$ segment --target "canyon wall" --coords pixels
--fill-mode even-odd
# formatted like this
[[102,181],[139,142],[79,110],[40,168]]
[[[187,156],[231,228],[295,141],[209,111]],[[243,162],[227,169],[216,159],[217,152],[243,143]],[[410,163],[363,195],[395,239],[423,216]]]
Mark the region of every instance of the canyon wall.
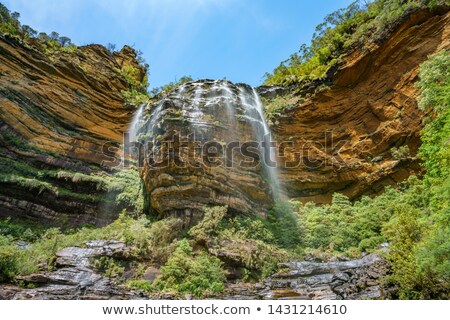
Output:
[[[333,192],[342,192],[353,199],[381,192],[386,185],[394,185],[413,174],[421,175],[421,168],[416,153],[420,143],[419,135],[425,114],[416,107],[418,91],[414,86],[419,66],[429,55],[450,46],[449,10],[434,11],[422,10],[408,15],[392,33],[386,34],[382,40],[348,55],[322,79],[285,88],[262,87],[257,90],[269,102],[286,95],[293,102],[269,120],[275,140],[292,143],[294,148],[285,148],[285,157],[279,157],[278,172],[280,189],[288,197],[307,201],[328,202]],[[99,190],[97,180],[69,179],[63,174],[49,175],[49,172],[64,170],[89,176],[111,175],[112,155],[121,155],[118,147],[105,153],[103,147],[105,143],[119,147],[137,106],[126,104],[121,92],[131,89],[120,69],[127,64],[139,69],[135,51],[128,47],[114,53],[99,45],[80,46],[74,51],[49,55],[8,36],[0,36],[0,154],[1,162],[0,215],[78,224],[89,223],[103,224],[117,217],[117,210],[110,209],[104,190]],[[250,169],[199,168],[195,170],[168,168],[154,172],[144,166],[141,171],[151,207],[157,214],[165,215],[171,212],[188,214],[205,205],[228,205],[236,213],[252,213],[264,216],[273,202],[269,179],[260,166]],[[253,140],[253,130],[240,103],[231,108],[226,108],[226,99],[214,93],[214,81],[206,81],[199,109],[204,112],[200,115],[195,109],[195,89],[193,84],[177,97],[175,91],[149,106],[146,115],[148,121],[159,106],[165,111],[158,115],[159,132],[152,139],[193,125],[211,140]],[[212,101],[216,98],[223,100],[208,110],[206,97]],[[394,148],[408,146],[409,152],[397,155]],[[234,112],[236,123],[231,126],[228,112]],[[291,167],[284,165],[283,160],[298,164]],[[137,76],[141,81],[145,73],[142,69]],[[233,93],[240,89],[229,84]],[[17,174],[25,176],[18,180]]]
[[121,92],[130,88],[119,70],[124,65],[139,66],[136,60],[136,52],[128,46],[112,55],[104,46],[94,45],[79,47],[74,52],[60,52],[50,56],[9,36],[0,36],[0,161],[2,175],[0,193],[0,216],[20,216],[45,221],[58,221],[69,220],[76,224],[106,222],[113,218],[109,211],[101,213],[104,192],[100,191],[95,181],[78,181],[62,173],[67,172],[89,175],[110,170],[102,164],[111,158],[103,152],[103,145],[108,142],[118,147],[122,141],[122,133],[126,130],[135,106],[126,106]]
[[[417,80],[419,66],[430,55],[441,50],[450,48],[450,14],[446,10],[432,13],[424,9],[409,15],[392,34],[387,34],[380,43],[372,44],[363,50],[357,50],[345,57],[335,69],[331,70],[325,79],[287,89],[275,88],[260,88],[260,92],[271,100],[276,96],[290,91],[289,97],[294,101],[291,106],[283,110],[272,119],[272,129],[277,141],[289,141],[294,147],[286,149],[286,156],[279,161],[286,161],[291,167],[280,166],[281,187],[289,197],[304,201],[329,202],[334,192],[340,192],[354,199],[362,195],[371,195],[379,193],[388,185],[395,185],[412,174],[421,175],[421,168],[416,154],[420,143],[420,131],[423,127],[425,115],[417,106],[418,89],[413,85]],[[403,146],[408,146],[409,154],[397,155],[392,151]]]

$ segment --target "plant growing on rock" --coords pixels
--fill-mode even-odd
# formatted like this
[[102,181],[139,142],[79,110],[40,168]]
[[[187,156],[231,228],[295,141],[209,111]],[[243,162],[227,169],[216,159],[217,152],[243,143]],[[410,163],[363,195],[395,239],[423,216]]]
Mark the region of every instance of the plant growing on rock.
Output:
[[155,281],[152,286],[156,290],[165,292],[190,293],[198,297],[206,296],[215,292],[223,291],[226,278],[225,272],[222,268],[223,263],[217,258],[206,253],[194,254],[193,250],[188,241],[185,239],[180,241],[176,250],[170,257],[165,265],[161,269],[161,275]]
[[215,207],[205,208],[203,219],[196,225],[189,230],[189,235],[193,237],[195,241],[199,243],[204,244],[214,235],[216,234],[218,229],[219,225],[227,212],[228,208],[225,206],[223,207]]
[[303,43],[298,52],[293,54],[270,73],[265,74],[265,84],[289,85],[300,82],[324,77],[328,70],[339,62],[341,57],[357,48],[363,48],[372,42],[378,42],[387,32],[391,30],[402,17],[407,15],[419,8],[433,8],[437,6],[446,4],[446,0],[409,0],[405,1],[389,0],[378,0],[374,1],[354,1],[346,8],[340,9],[326,16],[323,22],[317,26],[309,47]]

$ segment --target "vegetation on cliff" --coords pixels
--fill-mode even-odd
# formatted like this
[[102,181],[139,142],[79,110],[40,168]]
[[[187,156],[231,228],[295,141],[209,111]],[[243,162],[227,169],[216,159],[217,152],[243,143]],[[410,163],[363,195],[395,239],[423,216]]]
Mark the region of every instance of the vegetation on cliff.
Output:
[[338,10],[326,16],[323,23],[318,25],[309,46],[303,43],[298,52],[293,54],[270,73],[265,73],[265,84],[287,85],[324,77],[328,70],[339,62],[340,58],[356,49],[365,50],[370,44],[381,40],[401,22],[402,18],[418,8],[428,8],[432,9],[440,5],[448,4],[447,0],[384,0],[366,1],[356,0],[346,8]]
[[[21,205],[39,212],[52,213],[48,216],[58,217],[53,223],[60,225],[70,224],[70,216],[86,217],[96,215],[112,222],[125,207],[132,215],[142,214],[144,208],[143,189],[137,168],[133,167],[121,170],[104,166],[102,144],[119,139],[128,111],[123,107],[125,102],[138,104],[148,99],[148,65],[137,51],[126,45],[119,51],[109,51],[100,45],[76,46],[68,38],[53,32],[49,35],[35,31],[30,27],[20,23],[18,13],[12,13],[0,3],[0,33],[2,49],[2,84],[0,90],[2,105],[0,127],[0,179],[3,210],[7,203],[22,200]],[[106,128],[104,120],[113,124],[117,129]],[[28,59],[21,59],[19,51]],[[15,126],[23,121],[24,126]],[[20,208],[13,213],[21,213]],[[25,210],[27,215],[33,210]]]
[[[447,298],[450,291],[450,220],[450,147],[450,53],[443,50],[421,66],[418,87],[421,91],[420,107],[431,114],[422,136],[423,143],[419,153],[428,172],[422,180],[412,177],[400,185],[398,189],[389,188],[381,195],[374,198],[364,197],[353,203],[342,194],[335,194],[331,204],[321,206],[311,203],[278,201],[265,219],[246,216],[230,216],[227,207],[205,207],[203,217],[195,226],[189,226],[181,219],[173,217],[160,220],[152,220],[144,214],[145,202],[141,183],[136,168],[115,172],[87,171],[83,173],[72,170],[41,166],[37,168],[32,160],[17,161],[7,156],[0,156],[0,182],[14,191],[14,187],[35,192],[38,196],[47,194],[70,201],[99,202],[105,199],[125,209],[116,221],[103,228],[87,226],[76,229],[64,229],[32,225],[10,219],[0,220],[0,280],[24,285],[17,276],[54,268],[56,251],[69,246],[83,246],[88,240],[113,239],[125,241],[132,249],[126,263],[109,258],[97,261],[96,266],[105,275],[120,283],[156,294],[169,292],[178,295],[189,293],[201,298],[222,291],[228,278],[257,282],[277,271],[279,262],[303,258],[326,259],[332,256],[358,257],[363,253],[377,251],[383,243],[388,243],[388,249],[385,253],[393,268],[389,283],[399,288],[397,298]],[[380,0],[362,5],[358,2],[327,17],[325,23],[319,26],[310,48],[303,47],[300,53],[294,55],[268,76],[267,83],[285,84],[322,76],[342,55],[368,41],[376,41],[406,13],[419,7],[434,7],[443,1],[410,1]],[[146,100],[147,81],[136,66],[124,65],[116,71],[130,87],[123,93],[128,102],[136,104]],[[26,42],[32,31],[18,23],[17,16],[1,7],[1,31]],[[7,132],[2,132],[1,139],[12,150],[22,156],[28,152],[38,152],[57,158],[57,154],[45,152]],[[148,266],[156,266],[162,271],[153,283],[145,279],[144,272]],[[55,37],[43,41],[42,46],[55,42],[54,46],[66,47],[68,42]],[[178,83],[170,84],[153,93],[166,92],[190,78],[184,76]],[[402,157],[409,151],[399,148],[392,151],[396,157]],[[279,112],[281,105],[273,105],[273,112]],[[132,274],[124,275],[125,267],[130,268]]]
[[[22,25],[19,20],[20,16],[19,12],[11,12],[0,2],[0,33],[16,39],[25,46],[31,47],[46,54],[52,60],[63,53],[72,53],[76,51],[78,47],[73,43],[69,37],[59,35],[59,33],[54,31],[49,34],[44,32],[40,32],[27,25]],[[136,55],[136,64],[123,64],[116,70],[121,77],[125,80],[129,87],[128,90],[122,90],[125,102],[136,105],[147,102],[149,98],[148,89],[148,74],[149,66],[142,57],[142,52],[138,51]],[[108,44],[108,49],[113,55],[116,49],[114,45]]]
[[388,280],[399,287],[398,296],[403,299],[414,299],[447,298],[450,291],[450,227],[450,170],[450,52],[445,50],[433,56],[421,66],[417,85],[421,92],[419,103],[420,107],[432,112],[433,116],[422,132],[422,144],[419,154],[428,173],[420,180],[412,176],[401,185],[399,189],[387,188],[384,194],[372,199],[366,196],[352,204],[344,195],[335,194],[331,205],[319,206],[312,203],[302,204],[295,202],[293,211],[298,213],[299,224],[305,227],[305,252],[317,255],[330,254],[334,255],[344,253],[351,256],[359,255],[363,251],[374,251],[384,242],[389,243],[387,257],[392,266],[392,275]]
[[19,20],[20,16],[18,12],[11,12],[0,2],[0,32],[17,39],[28,45],[32,46],[44,52],[49,55],[55,54],[57,52],[71,52],[77,49],[76,45],[71,42],[71,39],[65,36],[61,36],[56,32],[51,32],[49,35],[44,32],[40,32],[27,25],[22,25]]

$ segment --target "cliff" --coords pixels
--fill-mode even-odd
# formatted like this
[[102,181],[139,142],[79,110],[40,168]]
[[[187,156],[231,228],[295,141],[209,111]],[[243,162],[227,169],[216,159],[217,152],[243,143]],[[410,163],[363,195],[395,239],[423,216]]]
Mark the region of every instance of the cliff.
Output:
[[[128,46],[113,54],[100,45],[82,46],[71,52],[60,52],[50,55],[8,36],[0,36],[1,161],[2,173],[0,196],[0,216],[20,216],[41,220],[77,224],[90,223],[103,224],[114,219],[125,205],[118,206],[113,199],[119,191],[106,183],[114,174],[112,156],[120,156],[120,144],[137,106],[125,103],[122,92],[130,89],[129,81],[121,70],[128,65],[138,69],[135,80],[142,81],[145,75],[136,58],[136,52]],[[333,192],[341,192],[352,198],[381,192],[386,185],[394,185],[413,174],[421,174],[420,162],[415,155],[420,142],[419,135],[425,115],[417,107],[417,90],[414,86],[419,65],[430,55],[449,46],[449,14],[446,9],[436,11],[420,10],[408,15],[392,33],[387,34],[377,43],[354,51],[348,55],[323,79],[287,88],[258,88],[259,93],[270,103],[281,97],[290,103],[270,119],[275,141],[285,142],[284,156],[278,156],[277,174],[281,191],[288,197],[305,201],[328,202]],[[233,211],[242,213],[253,212],[264,216],[272,202],[269,177],[262,168],[240,169],[203,168],[194,170],[166,168],[155,173],[144,167],[141,171],[151,208],[157,213],[198,211],[203,205],[229,205]],[[196,122],[208,137],[222,141],[234,138],[254,138],[248,114],[236,115],[237,124],[230,125],[226,99],[213,93],[213,83],[208,83],[199,106],[203,110],[215,98],[222,99],[216,111],[207,112],[194,122],[196,112],[179,103],[195,103],[195,88],[188,88],[190,96],[182,97],[166,96],[146,111],[146,117],[161,117],[155,138],[161,138]],[[167,115],[153,115],[158,105],[167,106]],[[108,141],[109,152],[102,149]]]
[[113,54],[101,45],[90,45],[76,48],[74,52],[59,52],[55,54],[46,54],[35,47],[26,45],[12,37],[0,36],[0,109],[1,121],[0,156],[2,171],[2,187],[0,191],[0,216],[22,216],[42,220],[68,220],[76,224],[106,221],[113,218],[100,217],[100,207],[104,205],[104,193],[95,180],[87,181],[73,178],[75,174],[94,175],[111,170],[102,164],[108,157],[103,150],[103,145],[108,142],[119,147],[133,112],[124,102],[121,92],[130,88],[120,71],[123,65],[137,65],[135,51],[127,46]]
[[[448,188],[442,183],[419,199],[410,196],[429,188],[427,178],[408,185],[408,189],[392,190],[378,197],[353,203],[346,196],[335,195],[331,206],[277,201],[277,197],[328,203],[335,192],[343,193],[353,200],[363,196],[381,193],[386,185],[401,186],[406,177],[424,174],[418,157],[421,130],[429,120],[441,116],[417,108],[418,90],[415,88],[420,64],[420,83],[425,79],[422,64],[431,54],[450,48],[449,7],[407,10],[377,41],[355,47],[320,79],[293,79],[298,82],[289,86],[262,86],[258,88],[228,80],[196,80],[167,86],[172,88],[150,99],[144,92],[147,86],[146,69],[136,52],[127,46],[115,53],[99,45],[66,46],[53,40],[0,35],[0,299],[114,299],[224,297],[229,299],[382,299],[402,296],[402,279],[407,279],[407,287],[418,280],[426,294],[405,297],[448,297],[446,275],[439,277],[445,261],[446,228],[439,225],[447,209],[445,193]],[[410,282],[411,277],[418,277],[416,261],[421,258],[422,250],[436,261],[425,276],[429,283],[422,284],[422,278]],[[438,58],[439,69],[446,69],[448,52],[443,52],[428,61]],[[439,144],[430,144],[440,150],[447,147],[448,136],[440,135]],[[431,77],[444,91],[444,82]],[[47,47],[45,41],[54,41],[54,48]],[[81,227],[89,223],[104,228]],[[448,158],[438,159],[444,168]],[[367,253],[388,250],[381,255]],[[405,278],[403,271],[415,273]]]
[[160,215],[176,214],[188,217],[195,216],[200,217],[206,205],[226,205],[232,212],[242,214],[254,214],[265,217],[273,204],[271,173],[262,161],[257,149],[257,142],[261,141],[264,134],[264,123],[261,117],[263,105],[258,101],[256,93],[250,86],[243,84],[233,84],[228,81],[199,80],[184,84],[145,109],[143,123],[139,130],[138,141],[148,149],[141,167],[141,175],[144,180],[151,208]]
[[[431,54],[450,47],[450,15],[447,9],[436,12],[421,10],[408,15],[392,34],[386,34],[383,40],[345,56],[337,67],[330,71],[325,79],[289,88],[260,88],[261,94],[268,96],[269,103],[275,96],[286,95],[287,107],[274,116],[272,130],[277,140],[292,143],[280,161],[288,163],[288,167],[280,166],[280,181],[287,196],[305,201],[328,202],[334,192],[340,192],[352,198],[379,193],[388,185],[395,185],[412,174],[421,175],[420,161],[415,155],[420,144],[419,132],[424,125],[425,114],[417,108],[418,89],[413,85],[417,81],[418,67]],[[395,151],[403,148],[405,152],[401,154]]]

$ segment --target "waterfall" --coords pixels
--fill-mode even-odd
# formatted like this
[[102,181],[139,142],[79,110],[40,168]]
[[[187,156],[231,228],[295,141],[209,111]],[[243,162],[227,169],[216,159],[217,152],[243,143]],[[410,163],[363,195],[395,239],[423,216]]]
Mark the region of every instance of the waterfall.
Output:
[[136,142],[137,140],[137,134],[143,117],[143,111],[146,105],[145,104],[141,104],[138,108],[133,116],[131,123],[130,123],[128,132],[129,134],[129,142]]
[[[259,96],[255,89],[245,84],[234,85],[228,81],[218,80],[214,81],[206,80],[200,82],[189,82],[181,85],[167,94],[156,104],[140,105],[133,117],[129,130],[130,142],[153,142],[151,149],[152,157],[157,157],[159,141],[158,136],[163,135],[164,119],[167,111],[169,115],[174,108],[178,109],[182,118],[186,119],[194,133],[198,129],[202,132],[206,133],[217,125],[222,125],[236,132],[242,129],[242,125],[238,121],[245,121],[250,129],[250,139],[258,142],[262,169],[265,179],[270,186],[274,197],[278,197],[279,187],[276,165],[276,153],[275,148],[265,144],[271,141],[271,133],[264,116],[263,105]],[[230,138],[235,133],[230,132]],[[243,143],[248,141],[240,141]]]
[[263,143],[266,144],[272,142],[272,138],[270,130],[264,115],[264,108],[260,98],[256,90],[252,87],[250,92],[242,87],[239,87],[239,95],[241,102],[246,107],[246,117],[251,123],[255,135],[260,144],[260,152],[263,166],[268,177],[268,181],[272,189],[274,196],[278,198],[279,190],[279,184],[276,166],[276,148],[269,145],[263,147]]
[[235,123],[235,109],[233,106],[233,100],[235,99],[235,95],[231,89],[229,87],[227,83],[221,83],[219,87],[219,91],[220,90],[223,97],[225,108],[226,106],[226,112],[228,117],[231,121],[231,123]]
[[193,102],[193,106],[192,106],[194,111],[192,115],[195,121],[196,120],[201,120],[201,118],[203,115],[202,111],[200,109],[200,104],[202,100],[202,97],[204,93],[203,84],[201,83],[196,83],[195,85],[196,87],[194,93]]
[[[265,141],[271,143],[272,141],[272,135],[267,122],[264,115],[264,107],[258,94],[254,88],[252,88],[253,100],[255,104],[255,107],[258,113],[262,123],[263,129],[263,138],[260,142]],[[266,163],[266,168],[268,172],[272,188],[276,197],[279,191],[279,184],[276,165],[276,148],[271,146],[270,145],[269,150],[270,160],[275,162],[273,166]]]

